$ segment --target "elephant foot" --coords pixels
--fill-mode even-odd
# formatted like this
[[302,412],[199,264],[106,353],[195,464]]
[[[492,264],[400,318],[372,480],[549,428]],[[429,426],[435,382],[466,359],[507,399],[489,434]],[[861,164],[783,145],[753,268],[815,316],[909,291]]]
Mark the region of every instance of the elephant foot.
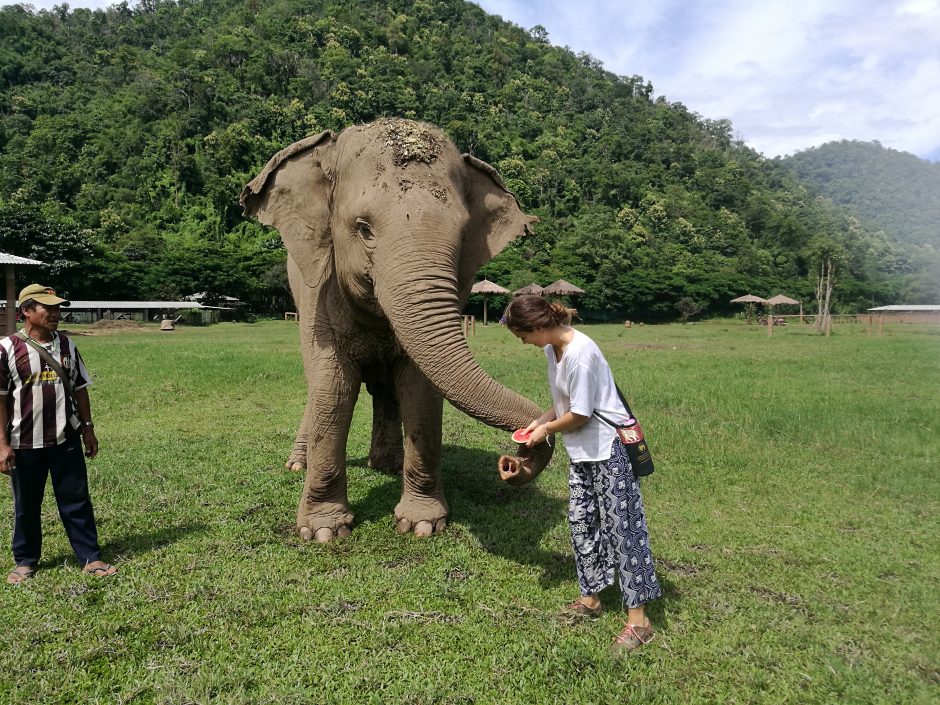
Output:
[[448,510],[445,501],[427,497],[420,498],[404,496],[395,509],[395,528],[398,533],[412,533],[417,537],[426,537],[442,532],[446,527]]
[[301,452],[295,448],[291,453],[283,466],[290,471],[299,472],[306,470],[306,451]]
[[311,507],[319,511],[298,512],[296,532],[304,542],[314,540],[320,543],[326,543],[336,538],[344,538],[351,535],[354,518],[352,513],[342,504],[315,504]]
[[315,540],[319,543],[328,543],[336,538],[345,538],[351,535],[352,531],[348,525],[343,525],[334,530],[328,527],[322,527],[314,531],[305,526],[300,528],[298,532],[301,539],[305,541]]
[[446,527],[447,522],[445,517],[433,522],[424,519],[413,524],[409,519],[402,518],[397,521],[395,529],[399,534],[405,534],[411,532],[418,538],[424,538],[443,531]]

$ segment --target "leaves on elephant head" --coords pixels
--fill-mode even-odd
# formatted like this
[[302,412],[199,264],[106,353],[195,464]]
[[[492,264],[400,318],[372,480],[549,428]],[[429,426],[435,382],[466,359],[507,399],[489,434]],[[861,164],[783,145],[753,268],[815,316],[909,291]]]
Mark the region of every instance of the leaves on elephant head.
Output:
[[405,119],[389,119],[382,122],[384,141],[384,145],[391,148],[393,152],[393,161],[398,166],[403,166],[412,160],[429,164],[434,162],[443,149],[443,140],[437,131],[429,125]]

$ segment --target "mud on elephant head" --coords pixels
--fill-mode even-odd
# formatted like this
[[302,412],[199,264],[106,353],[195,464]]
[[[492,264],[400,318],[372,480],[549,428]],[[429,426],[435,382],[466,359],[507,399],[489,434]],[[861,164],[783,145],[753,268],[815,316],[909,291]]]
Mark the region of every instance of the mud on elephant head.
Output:
[[[442,398],[483,423],[509,431],[524,426],[541,413],[538,406],[491,379],[474,360],[462,332],[460,316],[477,271],[517,236],[528,233],[535,218],[524,214],[493,168],[468,154],[461,155],[441,131],[427,124],[397,119],[387,119],[333,133],[328,131],[302,140],[277,153],[241,194],[246,213],[278,230],[288,251],[288,269],[300,319],[301,344],[309,397],[299,436],[305,439],[306,478],[296,521],[301,536],[323,541],[348,534],[354,524],[346,493],[345,448],[354,405],[363,382],[373,397],[373,458],[383,458],[402,471],[403,495],[395,510],[397,530],[426,535],[445,527],[447,514],[440,473]],[[535,477],[551,458],[551,447],[544,443],[519,460],[524,481]]]

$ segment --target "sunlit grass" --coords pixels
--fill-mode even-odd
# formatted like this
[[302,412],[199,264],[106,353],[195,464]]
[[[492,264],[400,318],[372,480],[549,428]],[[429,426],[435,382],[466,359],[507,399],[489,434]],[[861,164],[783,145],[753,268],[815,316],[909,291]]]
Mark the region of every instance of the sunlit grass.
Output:
[[[20,588],[3,588],[1,703],[613,703],[931,703],[940,699],[938,452],[940,331],[935,327],[890,326],[879,339],[860,326],[842,325],[830,340],[793,325],[767,339],[765,330],[730,322],[650,327],[586,326],[600,344],[650,437],[658,471],[643,484],[664,597],[651,608],[658,635],[654,644],[624,662],[612,659],[607,646],[623,621],[615,592],[605,595],[606,614],[597,622],[572,627],[555,618],[558,607],[578,593],[566,524],[566,459],[561,452],[534,485],[516,490],[497,481],[495,455],[512,447],[506,435],[445,408],[443,473],[451,514],[447,533],[424,542],[393,533],[392,510],[401,490],[398,480],[367,469],[370,403],[361,398],[348,444],[350,499],[359,522],[351,538],[324,546],[303,543],[291,533],[302,477],[281,469],[303,410],[304,390],[295,323],[269,322],[76,337],[96,383],[90,392],[103,451],[89,468],[105,557],[121,563],[119,577],[98,582],[79,574],[49,496],[44,509],[45,555],[36,578]],[[543,357],[498,326],[478,327],[470,346],[491,375],[543,405],[549,403]],[[2,516],[9,527],[12,517],[9,495]]]

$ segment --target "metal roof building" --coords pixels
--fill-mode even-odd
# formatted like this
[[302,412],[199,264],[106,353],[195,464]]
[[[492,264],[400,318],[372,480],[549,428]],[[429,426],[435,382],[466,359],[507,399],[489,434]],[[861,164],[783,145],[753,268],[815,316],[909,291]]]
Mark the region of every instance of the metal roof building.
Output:
[[0,264],[27,265],[42,265],[44,262],[0,252]]
[[[15,284],[15,270],[17,266],[33,266],[44,265],[41,261],[0,252],[0,264],[3,268],[5,281],[5,297],[3,301],[3,307],[5,314],[2,329],[7,335],[16,332],[16,318],[14,302],[16,297]],[[8,303],[11,310],[6,311]]]
[[940,305],[890,305],[867,309],[866,317],[870,321],[879,319],[885,322],[900,323],[940,323]]
[[940,305],[890,305],[866,309],[871,312],[905,311],[911,312],[920,311],[940,311]]

